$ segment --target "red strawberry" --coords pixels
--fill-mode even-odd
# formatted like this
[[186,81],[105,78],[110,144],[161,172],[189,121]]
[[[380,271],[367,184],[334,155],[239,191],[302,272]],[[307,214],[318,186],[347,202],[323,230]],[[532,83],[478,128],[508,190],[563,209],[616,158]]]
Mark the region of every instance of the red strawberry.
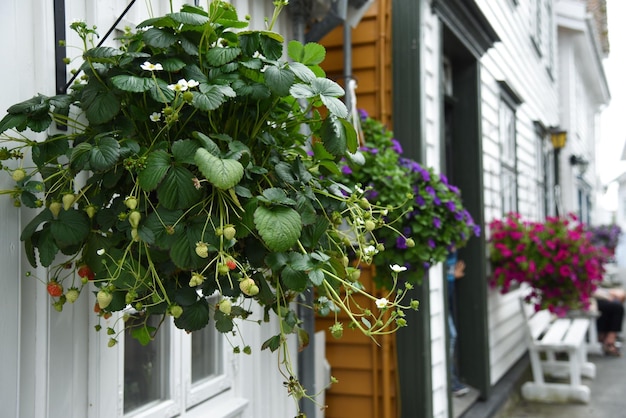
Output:
[[226,262],[227,267],[231,270],[237,269],[236,268],[236,262],[232,259],[228,259]]
[[86,278],[89,280],[93,280],[95,276],[95,275],[89,266],[85,264],[83,264],[78,268],[77,273],[81,278]]
[[63,293],[63,289],[62,285],[55,280],[52,280],[47,283],[47,291],[51,297],[59,297],[64,294]]

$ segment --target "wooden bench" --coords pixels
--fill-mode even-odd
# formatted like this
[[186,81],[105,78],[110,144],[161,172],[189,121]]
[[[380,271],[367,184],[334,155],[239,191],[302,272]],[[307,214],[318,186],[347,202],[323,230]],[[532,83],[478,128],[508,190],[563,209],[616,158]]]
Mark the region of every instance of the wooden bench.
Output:
[[[524,383],[522,387],[522,396],[529,400],[547,402],[567,402],[572,401],[588,403],[590,399],[590,388],[582,384],[582,377],[595,378],[595,365],[587,361],[587,350],[586,335],[590,326],[590,318],[556,318],[547,310],[536,312],[531,315],[527,314],[528,305],[522,300],[521,305],[523,314],[526,321],[526,337],[534,381]],[[545,376],[569,379],[569,383],[545,382]]]

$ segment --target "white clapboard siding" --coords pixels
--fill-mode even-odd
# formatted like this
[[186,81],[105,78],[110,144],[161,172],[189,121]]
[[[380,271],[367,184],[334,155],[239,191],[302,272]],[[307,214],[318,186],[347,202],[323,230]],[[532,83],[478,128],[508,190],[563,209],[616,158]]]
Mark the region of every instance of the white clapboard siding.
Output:
[[[441,23],[437,17],[425,3],[421,1],[422,13],[422,28],[423,33],[422,54],[423,72],[422,76],[423,105],[424,113],[423,120],[425,143],[425,159],[424,163],[439,172],[441,168],[440,152],[442,144],[441,131],[440,64],[441,60],[440,43]],[[444,298],[444,278],[442,265],[440,264],[431,269],[429,275],[430,292],[432,389],[432,412],[434,418],[448,417],[448,357],[446,349],[446,317]]]
[[[541,203],[537,188],[537,139],[533,122],[540,121],[545,127],[557,125],[558,117],[558,85],[553,71],[549,72],[548,36],[546,8],[541,19],[544,24],[542,44],[542,55],[538,54],[532,42],[532,34],[529,23],[532,18],[531,2],[515,2],[508,0],[491,1],[479,0],[477,3],[500,37],[501,42],[495,44],[481,59],[483,152],[485,217],[486,223],[503,216],[501,202],[499,122],[498,117],[499,102],[501,93],[497,80],[505,80],[517,93],[524,102],[516,109],[516,123],[518,192],[518,211],[524,216],[532,219],[538,216],[537,208]],[[491,290],[488,298],[489,308],[489,321],[491,383],[496,384],[525,352],[519,307],[517,301],[520,291],[514,291],[507,295],[500,295],[497,290]]]

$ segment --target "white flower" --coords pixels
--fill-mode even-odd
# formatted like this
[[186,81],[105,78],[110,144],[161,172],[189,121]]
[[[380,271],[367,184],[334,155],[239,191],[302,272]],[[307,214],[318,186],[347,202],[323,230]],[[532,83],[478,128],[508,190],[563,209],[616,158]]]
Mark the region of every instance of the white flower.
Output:
[[148,71],[159,71],[163,70],[162,64],[158,63],[153,64],[147,61],[140,66],[141,68],[142,69]]
[[392,271],[398,273],[402,272],[407,270],[407,267],[403,266],[399,266],[398,264],[394,264],[389,266]]
[[363,250],[363,254],[366,256],[372,256],[378,253],[378,250],[373,246],[372,245],[365,247]]
[[381,309],[385,308],[388,305],[389,301],[385,298],[378,298],[380,299],[376,299],[375,303],[378,308]]
[[176,92],[183,92],[187,90],[189,86],[187,81],[185,79],[181,79],[175,84],[168,85],[168,88]]
[[355,189],[358,193],[363,194],[364,192],[364,190],[360,187],[358,186],[359,185],[355,186]]
[[158,122],[159,121],[161,117],[161,113],[159,112],[153,112],[150,116],[150,120],[154,122]]
[[192,79],[190,79],[187,83],[188,87],[191,88],[197,87],[199,84],[200,83]]
[[97,255],[102,256],[104,253],[105,255],[105,250],[106,249],[102,248],[96,251]]

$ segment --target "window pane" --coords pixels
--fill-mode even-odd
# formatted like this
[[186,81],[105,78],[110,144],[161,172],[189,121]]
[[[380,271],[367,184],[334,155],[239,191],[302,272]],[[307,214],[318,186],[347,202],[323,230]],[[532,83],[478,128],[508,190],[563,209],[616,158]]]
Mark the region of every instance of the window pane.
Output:
[[[129,412],[157,401],[167,399],[168,395],[166,382],[169,378],[169,328],[165,322],[154,339],[147,346],[142,346],[136,339],[132,338],[130,330],[125,332],[124,365],[124,413]],[[148,320],[148,327],[158,327],[160,318],[152,315]],[[136,326],[142,326],[143,320],[134,320]]]
[[221,374],[221,362],[219,361],[221,357],[221,344],[219,344],[220,338],[217,331],[214,327],[208,326],[201,330],[193,332],[191,336],[192,340],[192,357],[191,361],[192,377],[192,384],[216,375]]

